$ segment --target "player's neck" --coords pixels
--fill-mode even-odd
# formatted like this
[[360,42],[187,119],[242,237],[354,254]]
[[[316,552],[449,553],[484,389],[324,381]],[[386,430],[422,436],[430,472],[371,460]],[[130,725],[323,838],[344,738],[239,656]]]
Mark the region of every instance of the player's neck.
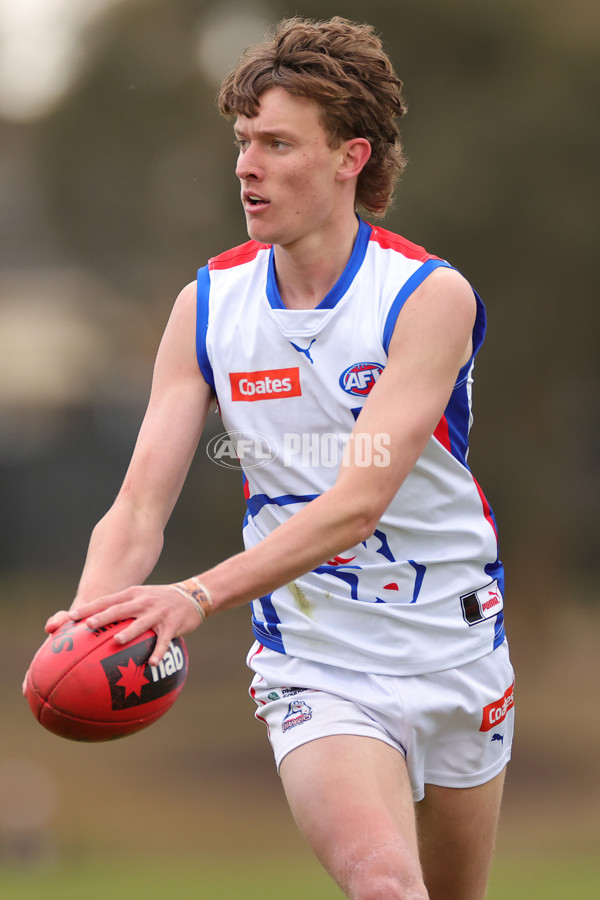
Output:
[[292,245],[274,245],[275,266],[279,291],[283,304],[290,309],[313,309],[320,303],[335,284],[344,270],[351,256],[358,229],[358,221],[354,215],[351,220],[346,220],[333,236],[330,229],[325,240],[322,234],[315,233]]

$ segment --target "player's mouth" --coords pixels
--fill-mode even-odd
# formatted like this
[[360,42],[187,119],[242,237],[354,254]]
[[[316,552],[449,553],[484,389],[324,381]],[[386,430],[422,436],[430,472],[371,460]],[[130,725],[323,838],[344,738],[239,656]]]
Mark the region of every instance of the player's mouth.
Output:
[[269,206],[270,201],[251,191],[244,191],[242,196],[244,209],[247,212],[251,214],[259,212],[265,209]]

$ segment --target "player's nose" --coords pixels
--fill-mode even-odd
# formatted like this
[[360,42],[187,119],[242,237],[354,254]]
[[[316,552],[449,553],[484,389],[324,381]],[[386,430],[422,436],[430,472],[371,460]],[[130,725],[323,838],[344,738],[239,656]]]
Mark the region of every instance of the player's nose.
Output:
[[236,166],[236,175],[241,180],[245,180],[250,178],[257,179],[261,179],[263,175],[263,170],[261,164],[259,151],[255,144],[250,143],[246,149],[239,154]]

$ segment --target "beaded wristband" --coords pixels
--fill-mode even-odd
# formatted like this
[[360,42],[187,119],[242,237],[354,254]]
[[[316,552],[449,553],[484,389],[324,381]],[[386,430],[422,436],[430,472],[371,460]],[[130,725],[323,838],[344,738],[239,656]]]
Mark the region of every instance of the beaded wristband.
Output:
[[[202,622],[204,622],[207,616],[206,607],[212,608],[212,601],[209,592],[195,576],[184,581],[172,584],[171,587],[192,603]],[[189,586],[190,581],[195,587]]]

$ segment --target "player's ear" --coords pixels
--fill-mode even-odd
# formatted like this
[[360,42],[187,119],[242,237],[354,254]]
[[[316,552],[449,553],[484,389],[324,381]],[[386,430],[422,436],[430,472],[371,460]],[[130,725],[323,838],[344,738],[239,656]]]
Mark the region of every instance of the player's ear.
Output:
[[344,181],[358,177],[371,155],[371,146],[369,141],[364,138],[354,138],[343,142],[340,148],[342,155],[341,161],[338,170],[338,179]]

